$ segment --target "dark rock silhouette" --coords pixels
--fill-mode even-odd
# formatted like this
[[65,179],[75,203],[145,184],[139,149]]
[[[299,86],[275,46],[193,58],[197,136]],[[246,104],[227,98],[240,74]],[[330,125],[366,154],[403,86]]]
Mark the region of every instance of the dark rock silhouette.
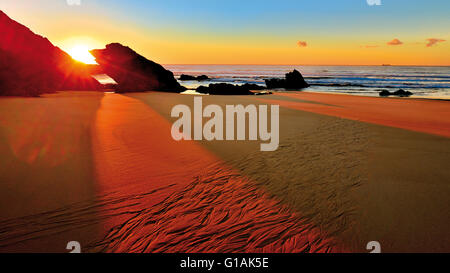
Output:
[[200,86],[195,90],[199,93],[214,95],[253,95],[254,93],[250,91],[250,89],[246,86],[242,86],[223,83],[218,83],[220,84],[210,84],[208,87],[204,86]]
[[286,80],[284,79],[273,78],[271,79],[266,79],[265,82],[268,89],[274,89],[281,88],[285,88],[286,84]]
[[409,91],[406,91],[402,89],[397,90],[399,91],[391,92],[387,90],[382,90],[379,94],[379,96],[383,97],[394,96],[404,97],[408,97],[412,95],[413,95],[413,93]]
[[285,79],[279,79],[275,78],[271,79],[267,79],[265,80],[267,88],[270,89],[282,88],[290,90],[296,90],[306,88],[310,86],[304,79],[300,72],[296,70],[295,70],[291,72],[290,72],[285,75]]
[[179,79],[181,81],[202,81],[209,80],[209,77],[205,75],[195,76],[188,75],[182,74]]
[[100,65],[96,64],[86,64],[86,69],[89,73],[90,75],[94,75],[105,74],[105,73]]
[[107,90],[116,91],[117,87],[117,84],[112,83],[108,83],[103,85],[105,90]]
[[[262,90],[266,89],[265,87],[255,84],[249,84],[247,83],[243,85],[235,85],[223,83],[218,83],[220,84],[210,84],[208,87],[204,86],[199,86],[196,90],[197,92],[206,94],[215,95],[251,95],[260,94],[251,92],[251,90]],[[262,93],[261,91],[261,94],[269,94],[267,93]]]
[[0,95],[25,96],[36,96],[44,93],[65,90],[98,90],[102,88],[101,84],[91,76],[89,70],[85,64],[75,61],[66,53],[54,45],[47,39],[34,33],[26,27],[9,18],[6,14],[0,11]]
[[107,44],[106,49],[100,49],[92,50],[91,54],[95,57],[97,62],[105,73],[117,82],[117,91],[121,92],[163,91],[178,92],[187,90],[179,84],[172,73],[156,63],[145,58],[134,51],[130,48],[117,43]]
[[412,95],[413,95],[413,93],[409,91],[406,91],[402,89],[399,89],[399,90],[392,93],[392,95],[397,96],[404,97],[408,97]]
[[267,89],[266,87],[255,84],[251,84],[247,83],[241,86],[250,90],[263,90]]

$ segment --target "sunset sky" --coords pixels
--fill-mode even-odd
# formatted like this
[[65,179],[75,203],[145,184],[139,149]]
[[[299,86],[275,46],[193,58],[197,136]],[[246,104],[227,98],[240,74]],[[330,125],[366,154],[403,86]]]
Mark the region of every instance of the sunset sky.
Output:
[[101,48],[111,42],[118,42],[131,47],[142,55],[162,64],[237,64],[374,65],[386,64],[401,65],[450,65],[450,0],[381,0],[382,5],[368,5],[366,0],[280,0],[276,1],[236,0],[219,1],[205,0],[178,1],[172,0],[81,0],[81,5],[68,5],[66,0],[1,0],[0,9],[16,20],[49,39],[56,45],[68,51],[75,46],[83,45],[92,48]]

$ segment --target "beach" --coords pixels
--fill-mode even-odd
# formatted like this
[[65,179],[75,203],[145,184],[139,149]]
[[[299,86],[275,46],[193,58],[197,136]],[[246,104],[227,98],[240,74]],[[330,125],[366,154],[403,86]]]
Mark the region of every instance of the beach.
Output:
[[306,92],[279,92],[263,96],[202,96],[204,105],[280,105],[280,138],[278,150],[271,152],[259,151],[260,141],[174,141],[170,132],[172,124],[171,109],[179,103],[193,107],[193,95],[156,92],[140,93],[66,92],[43,95],[37,98],[0,97],[0,252],[68,252],[65,245],[70,241],[79,241],[84,252],[366,252],[366,244],[371,241],[379,241],[384,252],[449,252],[450,196],[450,105],[448,100],[385,98]]

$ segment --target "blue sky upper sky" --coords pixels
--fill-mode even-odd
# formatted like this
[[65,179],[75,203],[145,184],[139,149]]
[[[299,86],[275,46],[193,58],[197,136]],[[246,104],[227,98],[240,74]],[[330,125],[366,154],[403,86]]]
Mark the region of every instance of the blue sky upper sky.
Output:
[[[367,0],[280,0],[276,1],[236,0],[219,1],[207,0],[81,0],[81,5],[69,6],[66,0],[1,0],[0,8],[12,17],[52,40],[56,44],[64,48],[76,43],[78,38],[92,47],[116,41],[127,44],[140,51],[144,55],[158,59],[164,63],[255,63],[330,64],[372,64],[376,62],[402,64],[427,64],[450,65],[450,46],[450,0],[381,0],[382,5],[368,5]],[[402,43],[395,46],[386,44],[396,38]],[[427,48],[428,39],[439,40]],[[299,40],[307,43],[303,48],[298,45]]]

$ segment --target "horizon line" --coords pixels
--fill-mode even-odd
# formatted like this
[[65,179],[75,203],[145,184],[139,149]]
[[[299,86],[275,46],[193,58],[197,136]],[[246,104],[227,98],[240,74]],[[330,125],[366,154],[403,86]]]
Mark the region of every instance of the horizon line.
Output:
[[233,64],[227,63],[229,64],[211,63],[210,64],[204,63],[190,63],[192,64],[186,63],[160,63],[163,65],[210,65],[212,66],[217,65],[215,66],[224,65],[238,65],[259,66],[383,66],[390,67],[388,66],[403,67],[450,67],[450,63],[449,65],[406,65],[400,64],[402,65],[386,64],[375,65],[367,64],[357,64],[353,65],[337,64],[242,64],[244,63]]

